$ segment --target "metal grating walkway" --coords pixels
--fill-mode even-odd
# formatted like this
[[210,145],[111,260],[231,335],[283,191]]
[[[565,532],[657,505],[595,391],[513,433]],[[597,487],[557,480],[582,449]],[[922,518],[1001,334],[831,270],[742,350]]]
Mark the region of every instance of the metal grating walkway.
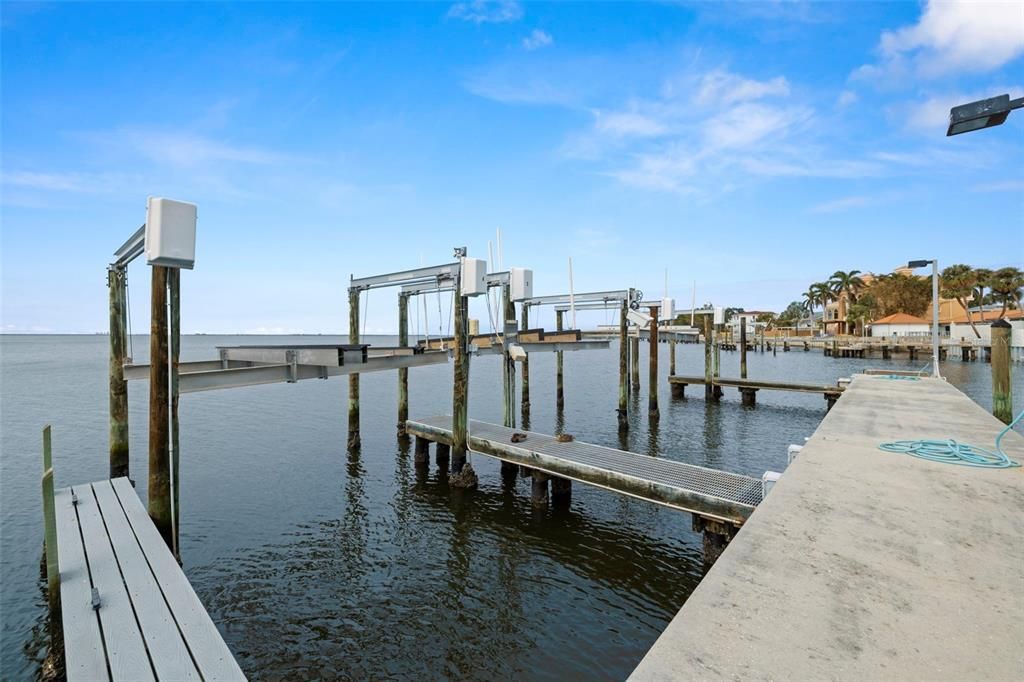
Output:
[[[552,436],[471,420],[469,426],[469,446],[471,450],[543,471],[550,474],[576,480],[707,517],[741,524],[762,500],[762,481],[751,477],[576,441],[561,443]],[[411,435],[438,442],[451,443],[451,416],[436,416],[407,422],[407,432]],[[528,439],[519,443],[511,443],[512,433],[526,433]]]

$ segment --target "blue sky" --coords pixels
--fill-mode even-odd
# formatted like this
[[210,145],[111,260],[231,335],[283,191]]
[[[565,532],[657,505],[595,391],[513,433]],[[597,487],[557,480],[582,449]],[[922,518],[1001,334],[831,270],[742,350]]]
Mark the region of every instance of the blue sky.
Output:
[[[948,139],[943,135],[950,105],[997,94],[1024,95],[1024,6],[1020,3],[759,3],[539,4],[509,1],[435,4],[50,4],[2,3],[2,209],[0,330],[88,332],[106,329],[105,267],[114,249],[144,221],[147,194],[195,201],[200,211],[196,270],[183,274],[183,331],[340,333],[347,329],[347,278],[448,261],[457,244],[482,258],[501,227],[505,265],[533,267],[536,293],[564,293],[572,256],[576,291],[635,286],[660,297],[667,267],[670,293],[687,306],[696,279],[698,302],[777,310],[838,268],[885,272],[909,258],[1024,268],[1024,110],[999,128]],[[148,327],[148,268],[139,261],[129,270],[135,329]],[[390,291],[369,296],[366,331],[394,331],[395,294]],[[474,301],[472,315],[486,320],[486,308]]]

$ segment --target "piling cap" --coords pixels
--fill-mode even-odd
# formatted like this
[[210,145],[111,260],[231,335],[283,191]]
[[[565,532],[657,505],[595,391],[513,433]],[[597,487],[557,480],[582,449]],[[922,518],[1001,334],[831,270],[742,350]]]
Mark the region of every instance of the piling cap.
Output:
[[1004,318],[1000,318],[1000,319],[992,323],[991,327],[1007,328],[1011,327],[1010,323]]

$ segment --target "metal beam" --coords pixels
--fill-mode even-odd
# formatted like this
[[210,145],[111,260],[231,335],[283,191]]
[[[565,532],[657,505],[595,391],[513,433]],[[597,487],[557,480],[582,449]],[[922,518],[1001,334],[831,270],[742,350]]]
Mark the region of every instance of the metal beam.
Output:
[[[227,369],[220,369],[220,361],[182,363],[179,367],[179,392],[184,393],[276,383],[292,383],[302,380],[371,372],[393,370],[403,367],[413,367],[448,363],[448,353],[443,351],[409,355],[369,358],[366,363],[341,366],[323,366],[286,363],[231,367]],[[125,365],[125,379],[148,379],[149,365]]]
[[362,364],[368,357],[368,346],[362,345],[298,345],[294,346],[217,346],[221,359],[253,362],[260,364],[296,363],[303,365],[330,366],[341,366],[349,364]]
[[632,290],[615,290],[609,291],[574,293],[570,302],[570,294],[563,294],[535,297],[524,299],[520,303],[530,306],[541,305],[553,305],[575,303],[575,304],[591,302],[630,301]]
[[[447,280],[444,282],[432,282],[408,284],[401,287],[401,294],[410,296],[438,291],[448,292],[454,290],[454,281]],[[488,288],[493,288],[507,284],[510,279],[510,275],[508,271],[489,273],[486,276],[486,281]]]
[[145,224],[143,224],[125,243],[114,252],[115,261],[110,265],[117,269],[123,269],[133,260],[143,252],[145,244]]
[[374,288],[398,286],[405,284],[418,283],[425,283],[427,279],[439,282],[452,279],[459,274],[460,262],[454,262],[446,264],[426,267],[386,274],[360,278],[351,278],[349,291],[361,291]]

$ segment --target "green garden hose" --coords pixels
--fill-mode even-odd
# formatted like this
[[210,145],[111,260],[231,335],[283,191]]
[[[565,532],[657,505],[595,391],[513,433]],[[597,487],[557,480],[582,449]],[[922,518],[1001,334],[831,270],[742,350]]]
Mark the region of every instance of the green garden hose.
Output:
[[902,440],[883,443],[878,446],[882,451],[906,454],[936,462],[983,468],[1008,468],[1022,466],[1011,458],[1002,450],[1000,443],[1002,439],[1024,416],[1023,410],[996,437],[994,451],[968,444],[960,443],[953,439],[943,440]]

